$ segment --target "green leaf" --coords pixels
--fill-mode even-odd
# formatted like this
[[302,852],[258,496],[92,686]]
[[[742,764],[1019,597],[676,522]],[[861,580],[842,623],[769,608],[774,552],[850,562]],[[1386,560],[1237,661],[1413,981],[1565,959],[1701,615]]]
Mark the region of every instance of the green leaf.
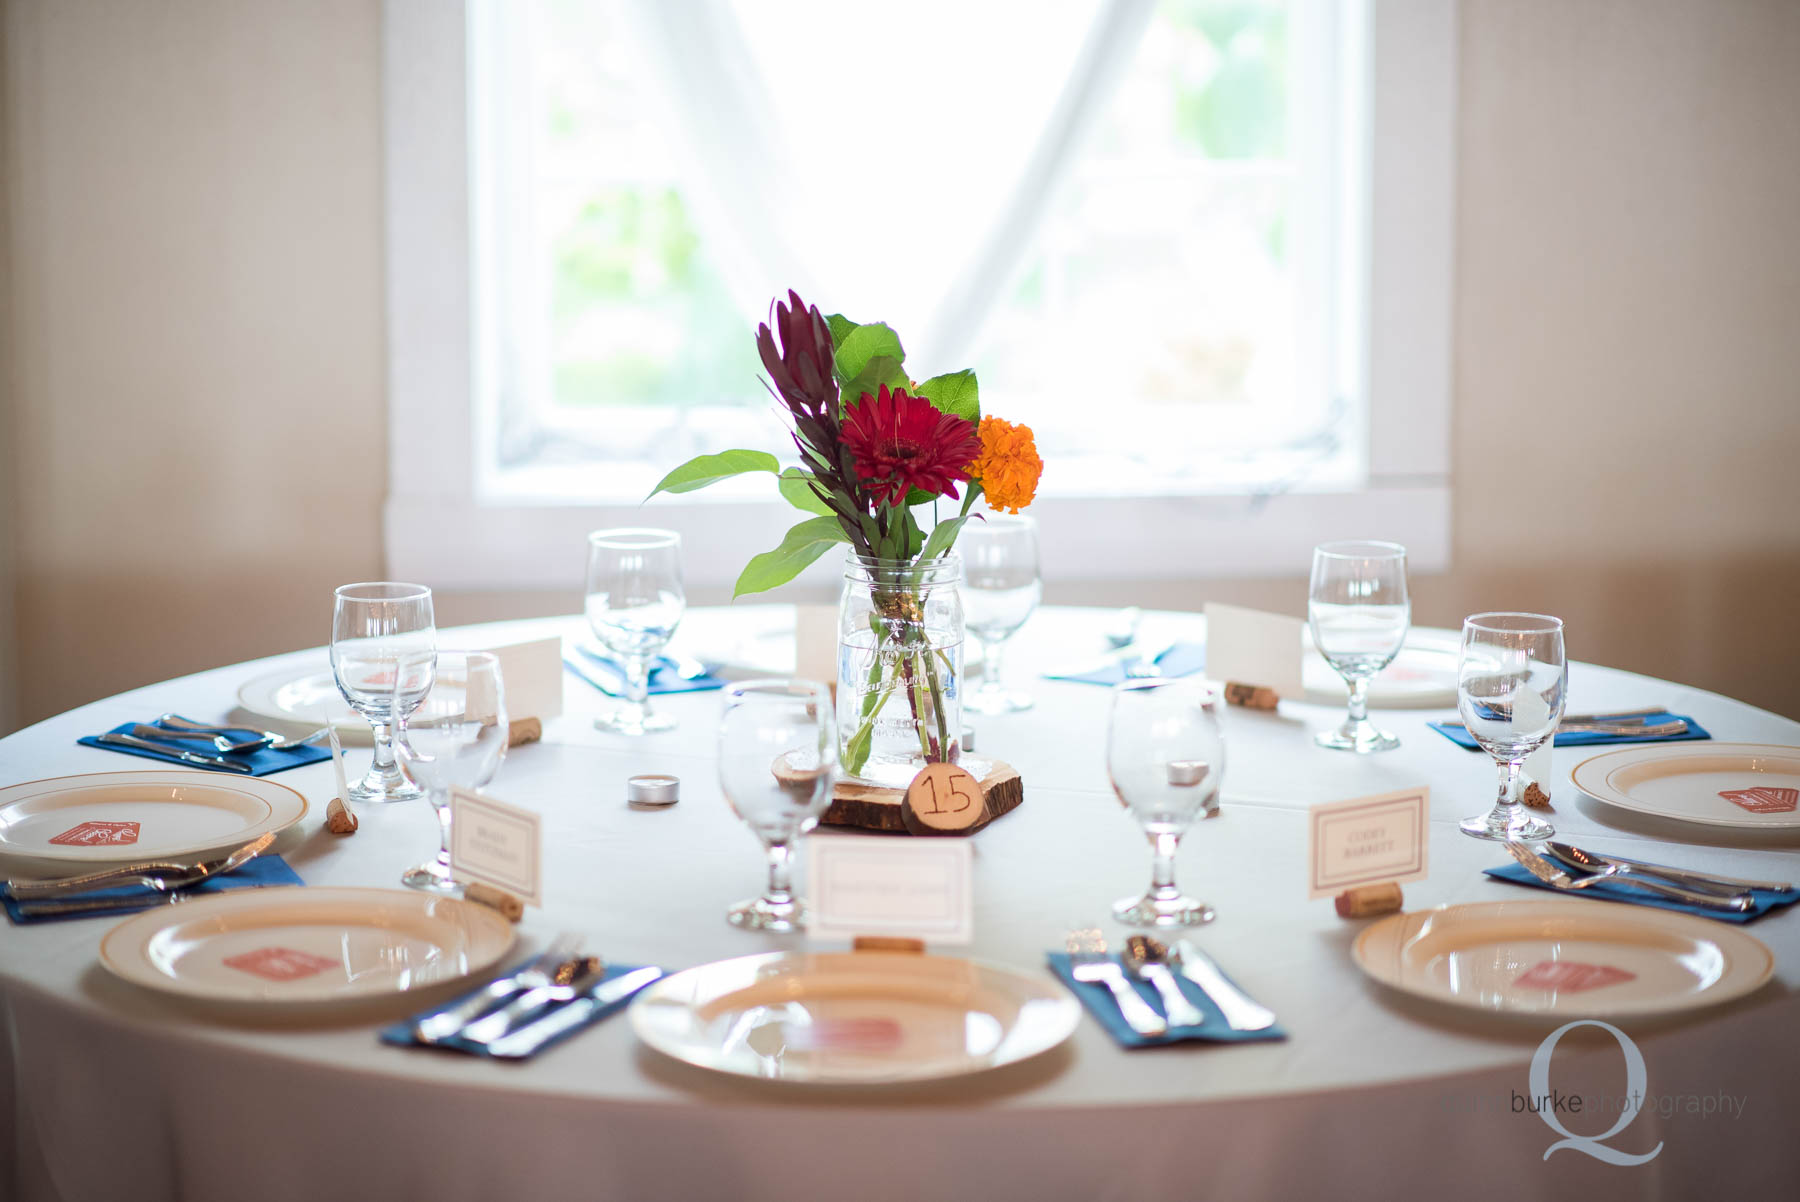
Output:
[[833,544],[847,542],[846,536],[835,519],[821,516],[808,519],[790,528],[778,549],[752,557],[734,586],[733,599],[749,593],[763,592],[789,582]]
[[841,389],[842,402],[845,406],[856,404],[865,393],[872,396],[877,394],[881,385],[886,384],[890,389],[903,388],[909,386],[909,380],[899,360],[886,356],[877,356],[869,361],[855,378],[844,383]]
[[849,334],[859,327],[857,323],[853,322],[839,314],[832,314],[826,318],[835,351]]
[[898,335],[884,323],[871,323],[850,329],[836,349],[836,368],[840,381],[846,382],[854,380],[872,360],[878,357],[892,358],[897,365],[904,360],[904,352]]
[[781,469],[774,455],[760,451],[737,449],[714,454],[697,456],[669,472],[645,499],[662,492],[681,493],[694,491],[726,478],[752,471],[766,471],[776,475]]
[[791,467],[782,472],[777,486],[781,496],[797,509],[805,512],[834,517],[834,512],[825,502],[821,501],[811,486],[815,478],[810,474],[798,468]]
[[861,772],[869,757],[872,747],[872,723],[863,722],[847,742],[842,753],[842,766],[848,774],[855,775]]
[[950,549],[967,518],[963,515],[941,521],[935,526],[925,544],[920,556],[921,562],[930,560]]
[[918,385],[916,395],[927,397],[939,411],[978,422],[980,415],[976,374],[973,370],[967,369],[934,377]]

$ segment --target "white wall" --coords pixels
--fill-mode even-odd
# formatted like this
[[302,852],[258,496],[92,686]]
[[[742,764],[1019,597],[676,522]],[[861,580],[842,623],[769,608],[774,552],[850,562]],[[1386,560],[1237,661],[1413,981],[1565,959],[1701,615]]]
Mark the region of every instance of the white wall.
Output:
[[[7,0],[2,173],[11,214],[0,344],[16,413],[11,498],[16,515],[20,715],[28,720],[145,680],[324,640],[329,587],[379,574],[383,465],[378,3]],[[1418,621],[1451,626],[1476,608],[1543,608],[1567,618],[1573,655],[1705,685],[1800,717],[1800,526],[1793,485],[1800,467],[1800,51],[1800,4],[1759,0],[1465,0],[1461,16],[1453,571],[1414,581]],[[1302,611],[1304,564],[1289,580],[1049,586],[1050,601],[1196,606],[1209,597]],[[578,609],[574,568],[567,593],[442,597],[443,621]]]

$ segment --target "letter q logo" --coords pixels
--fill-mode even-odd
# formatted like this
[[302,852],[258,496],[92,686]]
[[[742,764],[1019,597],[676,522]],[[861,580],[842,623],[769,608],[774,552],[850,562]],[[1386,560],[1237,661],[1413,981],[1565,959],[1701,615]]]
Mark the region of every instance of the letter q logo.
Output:
[[[1569,1022],[1551,1033],[1535,1052],[1530,1065],[1528,1082],[1532,1097],[1550,1096],[1549,1067],[1555,1047],[1563,1035],[1577,1027],[1590,1026],[1606,1030],[1617,1040],[1624,1055],[1626,1071],[1626,1098],[1642,1100],[1647,1081],[1646,1064],[1634,1041],[1620,1029],[1606,1022],[1588,1019]],[[1633,1155],[1607,1146],[1604,1142],[1625,1130],[1638,1115],[1638,1106],[1623,1106],[1612,1128],[1597,1136],[1576,1135],[1565,1128],[1551,1106],[1543,1106],[1539,1115],[1551,1129],[1563,1138],[1551,1145],[1544,1154],[1545,1161],[1555,1152],[1566,1148],[1582,1152],[1605,1163],[1622,1166],[1643,1164],[1657,1156],[1664,1147],[1661,1141],[1648,1153]]]

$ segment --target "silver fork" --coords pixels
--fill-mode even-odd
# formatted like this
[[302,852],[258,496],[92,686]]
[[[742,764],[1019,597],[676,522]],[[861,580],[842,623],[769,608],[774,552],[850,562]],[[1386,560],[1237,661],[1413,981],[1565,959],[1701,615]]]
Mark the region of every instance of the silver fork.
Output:
[[326,737],[329,727],[323,727],[298,738],[288,739],[273,731],[258,731],[259,738],[241,742],[231,740],[229,736],[235,731],[255,729],[247,727],[230,727],[210,726],[190,721],[174,713],[164,713],[153,724],[161,730],[161,738],[180,737],[210,738],[218,749],[226,753],[259,750],[289,751]]
[[1579,877],[1574,877],[1558,868],[1523,843],[1507,840],[1504,845],[1510,854],[1536,878],[1560,890],[1580,890],[1610,879],[1701,907],[1743,912],[1755,907],[1754,898],[1748,894],[1738,894],[1727,897],[1693,891],[1641,877],[1620,875],[1618,866]]
[[422,1042],[433,1043],[449,1037],[502,1001],[514,995],[550,984],[555,970],[568,959],[580,945],[581,937],[574,932],[565,932],[558,935],[545,951],[516,973],[496,979],[479,992],[453,1005],[426,1016],[414,1024],[414,1033]]
[[40,881],[7,880],[7,887],[14,899],[51,898],[134,884],[141,885],[163,892],[173,892],[188,888],[212,876],[228,874],[262,853],[275,841],[275,832],[268,832],[218,859],[193,865],[159,862],[147,862],[122,866],[74,877]]
[[1167,1033],[1167,1023],[1132,987],[1119,964],[1108,956],[1104,938],[1098,929],[1088,928],[1068,932],[1065,944],[1071,963],[1071,974],[1078,982],[1103,984],[1111,991],[1121,1016],[1134,1032],[1147,1037],[1161,1036]]

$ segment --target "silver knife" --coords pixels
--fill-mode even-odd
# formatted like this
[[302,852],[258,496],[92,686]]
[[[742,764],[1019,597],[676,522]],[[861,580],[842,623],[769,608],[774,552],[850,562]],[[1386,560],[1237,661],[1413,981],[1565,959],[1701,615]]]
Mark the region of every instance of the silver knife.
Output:
[[1603,864],[1616,864],[1669,880],[1699,887],[1711,885],[1732,891],[1754,889],[1785,893],[1800,892],[1800,886],[1790,883],[1745,879],[1701,872],[1645,862],[1621,856],[1594,852],[1550,841],[1547,845],[1556,857],[1562,860],[1561,849],[1586,855]]
[[1246,1031],[1264,1030],[1276,1022],[1276,1014],[1253,1000],[1225,977],[1214,960],[1189,940],[1182,939],[1175,942],[1175,959],[1178,970],[1197,985],[1216,1004],[1233,1030]]
[[593,986],[588,991],[540,1018],[487,1045],[488,1053],[499,1058],[517,1059],[530,1056],[545,1044],[585,1022],[591,1014],[630,996],[661,977],[664,972],[658,967],[645,967]]
[[134,912],[185,901],[189,895],[183,891],[165,895],[149,895],[96,899],[20,901],[14,902],[21,917],[45,917],[74,914],[97,914]]
[[96,737],[96,741],[102,744],[128,747],[149,751],[176,758],[184,762],[211,768],[220,768],[247,774],[252,773],[254,769],[246,763],[230,760],[223,757],[203,754],[123,734],[106,733]]

